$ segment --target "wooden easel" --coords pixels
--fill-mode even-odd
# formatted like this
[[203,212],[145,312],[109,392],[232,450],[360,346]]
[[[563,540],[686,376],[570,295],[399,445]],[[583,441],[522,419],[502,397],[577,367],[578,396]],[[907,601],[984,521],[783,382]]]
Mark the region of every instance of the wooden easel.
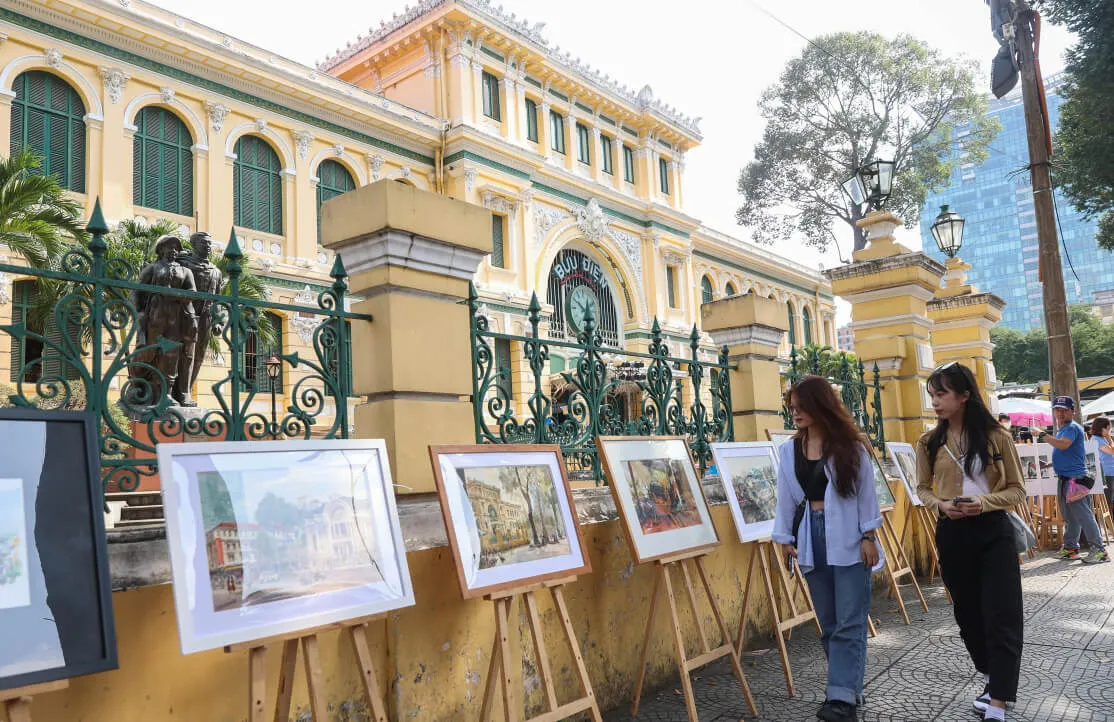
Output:
[[[639,661],[639,668],[631,710],[631,716],[637,716],[644,680],[648,652],[658,605],[658,599],[663,586],[669,607],[675,650],[689,722],[699,722],[690,675],[692,671],[723,657],[729,657],[735,675],[743,692],[752,716],[757,717],[757,710],[729,632],[712,590],[703,562],[706,551],[697,551],[662,558],[654,561],[656,577],[650,605],[650,611]],[[687,657],[679,619],[677,602],[670,575],[670,567],[679,569],[683,579],[687,596],[693,612],[702,646],[702,652],[691,659]],[[701,623],[691,576],[685,561],[692,561],[695,566],[723,640],[721,645],[713,649],[709,647],[708,638]]]
[[[782,664],[789,696],[795,696],[795,685],[786,644],[786,636],[792,629],[812,621],[820,632],[820,625],[816,616],[809,590],[795,561],[792,572],[793,582],[790,581],[790,574],[782,564],[775,546],[770,539],[755,541],[749,562],[735,645],[736,654],[741,655],[745,641],[746,620],[755,569],[759,567],[767,600],[774,622],[775,635]],[[803,595],[803,610],[799,608],[795,596],[795,590]],[[777,570],[777,587],[776,592],[771,566]],[[783,615],[782,606],[787,610]]]
[[913,505],[912,500],[908,500],[906,510],[906,522],[898,542],[903,550],[908,531],[915,525],[922,530],[930,554],[929,561],[930,565],[928,583],[933,584],[935,574],[940,566],[939,554],[935,539],[935,520],[932,516],[932,512],[927,507]]
[[286,722],[289,718],[299,645],[302,651],[313,722],[324,722],[328,719],[323,684],[323,675],[318,648],[318,633],[338,628],[351,639],[360,668],[364,690],[374,722],[387,722],[387,717],[366,635],[369,623],[385,619],[385,614],[315,628],[288,635],[284,635],[227,646],[225,653],[249,652],[249,705],[248,722],[264,722],[266,714],[266,648],[282,642],[283,646],[274,717],[275,722]]
[[912,585],[924,611],[928,611],[927,604],[916,578],[912,566],[894,529],[891,518],[894,509],[890,507],[882,511],[883,524],[879,531],[877,538],[882,545],[887,558],[886,563],[883,567],[889,582],[891,595],[897,602],[905,624],[909,625],[910,621],[904,601],[901,595],[900,586],[902,577],[907,577]]
[[30,708],[33,697],[39,695],[62,690],[68,688],[69,684],[67,679],[8,689],[0,690],[0,701],[3,705],[8,722],[31,722],[31,712]]
[[1093,503],[1093,510],[1100,529],[1104,538],[1114,541],[1114,518],[1107,500],[1103,493],[1092,495]]
[[[527,722],[555,722],[582,711],[589,711],[593,722],[602,722],[602,717],[588,675],[563,594],[563,586],[575,579],[567,578],[534,585],[518,587],[486,595],[485,599],[493,601],[495,606],[496,631],[481,712],[481,722],[492,719],[498,677],[506,722],[518,722],[522,701],[516,701],[511,675],[510,622],[515,599],[521,596],[525,605],[539,673],[546,699],[547,712],[532,718]],[[584,695],[563,705],[559,705],[535,595],[536,591],[543,588],[550,589],[566,640],[572,651]]]

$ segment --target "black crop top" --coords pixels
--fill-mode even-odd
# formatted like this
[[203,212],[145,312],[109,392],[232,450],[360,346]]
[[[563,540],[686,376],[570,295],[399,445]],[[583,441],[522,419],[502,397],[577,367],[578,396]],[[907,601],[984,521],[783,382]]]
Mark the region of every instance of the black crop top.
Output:
[[794,441],[795,451],[795,471],[799,482],[805,493],[806,500],[820,502],[824,501],[828,482],[827,474],[825,472],[826,458],[811,460],[805,457],[802,442],[798,438]]

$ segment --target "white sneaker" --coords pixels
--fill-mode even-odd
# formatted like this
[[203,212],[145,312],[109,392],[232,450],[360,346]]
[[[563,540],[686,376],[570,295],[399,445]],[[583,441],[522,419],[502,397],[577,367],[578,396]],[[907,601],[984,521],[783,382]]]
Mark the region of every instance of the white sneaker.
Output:
[[981,694],[974,700],[973,705],[975,710],[984,714],[990,705],[991,698],[989,691],[989,685],[986,685],[982,694]]

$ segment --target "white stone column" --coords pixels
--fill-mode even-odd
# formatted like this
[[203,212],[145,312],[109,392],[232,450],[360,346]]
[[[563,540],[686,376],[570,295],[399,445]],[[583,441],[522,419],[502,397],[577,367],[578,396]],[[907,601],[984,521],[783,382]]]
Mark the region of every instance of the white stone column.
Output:
[[472,98],[473,100],[473,125],[480,127],[483,117],[483,93],[482,80],[483,66],[480,61],[473,59],[471,63],[473,86]]
[[592,174],[595,181],[602,184],[604,182],[603,165],[602,131],[597,124],[593,124],[591,129],[592,137],[592,149],[591,153],[592,157]]
[[550,104],[543,99],[540,103],[538,107],[539,116],[538,121],[539,143],[540,152],[548,162],[552,157],[552,130],[550,118],[551,108]]
[[565,157],[565,167],[570,171],[575,171],[577,161],[577,149],[576,120],[572,108],[576,98],[570,98],[570,106],[564,118],[565,130]]
[[500,90],[501,114],[502,119],[501,124],[502,136],[515,143],[521,143],[522,139],[519,132],[517,93],[515,87],[515,81],[506,75],[498,80]]

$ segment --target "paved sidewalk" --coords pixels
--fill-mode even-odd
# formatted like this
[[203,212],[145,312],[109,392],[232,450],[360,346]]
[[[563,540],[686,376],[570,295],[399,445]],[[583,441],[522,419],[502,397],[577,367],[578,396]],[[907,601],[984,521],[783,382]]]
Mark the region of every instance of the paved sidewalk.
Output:
[[[1114,563],[1089,566],[1058,561],[1046,553],[1023,565],[1026,624],[1022,675],[1017,704],[1007,713],[1009,722],[1114,722]],[[904,626],[894,604],[881,595],[875,597],[873,615],[880,622],[879,636],[869,641],[865,705],[859,709],[861,720],[888,722],[973,722],[980,719],[970,704],[982,688],[964,648],[941,584],[924,589],[930,612],[908,603],[912,625]],[[746,655],[742,663],[759,710],[759,720],[794,722],[815,720],[815,713],[824,698],[826,667],[814,626],[795,629],[789,647],[798,696],[788,697],[776,648]],[[701,722],[751,719],[738,687],[726,664],[716,663],[696,672],[694,686]],[[682,721],[687,719],[677,680],[666,688],[644,696],[639,722]],[[631,719],[626,705],[605,715],[607,722]]]

